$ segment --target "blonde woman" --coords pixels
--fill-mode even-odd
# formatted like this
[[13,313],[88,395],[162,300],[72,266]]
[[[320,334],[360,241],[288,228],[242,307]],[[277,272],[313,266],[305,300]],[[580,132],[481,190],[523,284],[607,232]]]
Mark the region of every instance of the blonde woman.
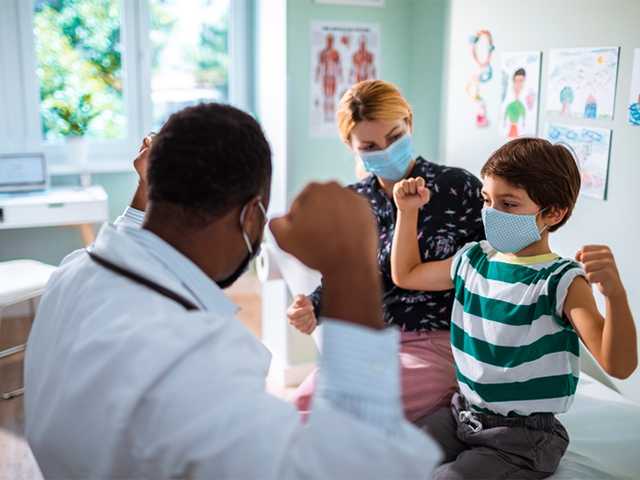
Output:
[[[383,286],[384,321],[401,329],[401,355],[403,399],[406,418],[414,421],[449,403],[456,386],[449,336],[450,319],[454,296],[452,291],[415,291],[399,288],[392,282],[390,262],[391,248],[396,218],[396,209],[393,199],[393,185],[407,177],[423,177],[431,193],[430,209],[420,210],[418,221],[418,241],[422,262],[449,258],[466,243],[483,239],[481,182],[466,170],[436,164],[414,154],[412,141],[413,115],[410,105],[394,85],[380,80],[368,80],[355,85],[345,93],[340,102],[337,117],[341,139],[356,157],[357,162],[366,172],[366,177],[350,187],[368,199],[377,220],[379,233],[378,259]],[[322,299],[322,286],[308,296],[298,296],[288,310],[289,322],[304,333],[310,333],[315,329]],[[295,400],[300,411],[308,411],[315,386],[314,373],[297,390]]]

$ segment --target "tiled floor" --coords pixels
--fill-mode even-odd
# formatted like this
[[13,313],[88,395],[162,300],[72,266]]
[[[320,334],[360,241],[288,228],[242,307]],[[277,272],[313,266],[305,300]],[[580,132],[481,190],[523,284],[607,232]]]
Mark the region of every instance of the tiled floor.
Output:
[[[8,401],[0,400],[0,480],[41,480],[42,476],[28,446],[24,440],[24,413],[22,396]],[[250,273],[243,277],[231,288],[227,292],[234,302],[241,308],[239,318],[251,331],[260,337],[261,329],[260,310],[261,312],[260,285],[256,277]],[[26,337],[28,330],[28,322],[23,319],[12,318],[3,320],[0,329],[0,350],[22,342]],[[22,382],[22,354],[0,360],[0,389],[4,391],[15,388]]]

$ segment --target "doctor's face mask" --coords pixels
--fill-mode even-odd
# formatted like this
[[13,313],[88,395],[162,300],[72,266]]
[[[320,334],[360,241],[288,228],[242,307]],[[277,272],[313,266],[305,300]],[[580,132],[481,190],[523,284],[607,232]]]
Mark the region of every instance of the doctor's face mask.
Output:
[[[234,284],[247,270],[251,261],[260,253],[260,247],[262,240],[262,234],[252,243],[247,232],[246,231],[244,225],[246,210],[247,206],[245,205],[242,210],[240,216],[240,227],[242,231],[242,235],[248,251],[246,256],[234,272],[226,278],[216,282],[220,288],[225,289]],[[266,210],[260,199],[258,202],[258,206],[264,218],[264,225],[266,225],[267,219]]]

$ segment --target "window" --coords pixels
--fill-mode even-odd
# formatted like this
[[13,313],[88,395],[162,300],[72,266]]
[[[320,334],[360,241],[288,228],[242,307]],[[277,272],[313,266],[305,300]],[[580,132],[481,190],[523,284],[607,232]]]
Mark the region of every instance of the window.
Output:
[[44,151],[53,173],[72,173],[76,169],[67,163],[65,137],[84,136],[88,139],[91,168],[95,171],[130,169],[130,160],[141,139],[148,131],[158,129],[171,113],[188,105],[204,101],[229,102],[247,110],[250,64],[247,59],[248,30],[248,0],[3,0],[0,26],[0,152]]
[[44,139],[50,141],[72,135],[108,139],[123,138],[126,131],[126,121],[124,105],[121,30],[121,4],[119,0],[36,0],[34,5],[33,24],[40,105],[41,125]]
[[228,45],[229,23],[229,0],[222,0],[213,2],[205,0],[150,0],[151,80],[152,116],[152,129],[158,129],[170,114],[188,105],[203,101],[220,101],[225,102],[229,100],[229,52]]

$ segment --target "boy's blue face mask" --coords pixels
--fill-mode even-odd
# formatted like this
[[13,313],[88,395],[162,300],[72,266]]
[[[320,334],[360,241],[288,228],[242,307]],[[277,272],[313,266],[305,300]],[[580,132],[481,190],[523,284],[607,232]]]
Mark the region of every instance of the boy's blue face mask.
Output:
[[493,208],[485,207],[482,211],[482,218],[484,226],[486,238],[493,248],[502,253],[515,253],[522,250],[537,241],[541,240],[541,234],[547,227],[546,225],[541,232],[538,230],[538,226],[536,222],[537,215],[543,211],[544,209],[535,214],[522,215],[503,212]]
[[360,157],[363,163],[365,170],[380,177],[393,181],[397,181],[403,178],[407,172],[414,155],[412,140],[410,134],[406,134],[399,139],[384,150],[371,152],[360,152]]

